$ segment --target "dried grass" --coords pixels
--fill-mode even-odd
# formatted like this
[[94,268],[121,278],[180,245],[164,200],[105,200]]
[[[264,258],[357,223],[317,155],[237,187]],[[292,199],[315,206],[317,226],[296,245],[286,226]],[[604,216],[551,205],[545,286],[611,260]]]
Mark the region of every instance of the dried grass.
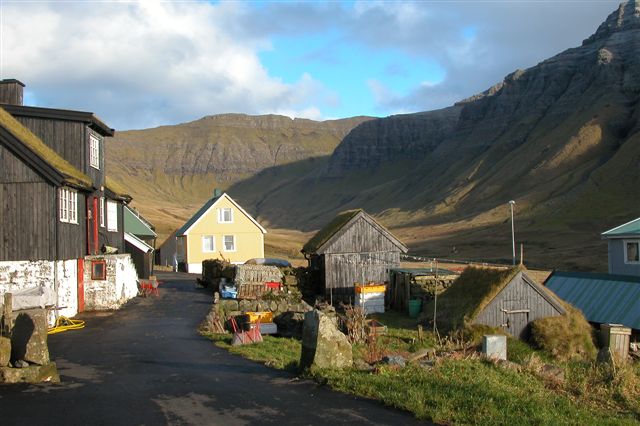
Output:
[[593,338],[593,332],[592,328],[580,311],[568,304],[564,304],[566,310],[566,314],[559,316],[543,318],[533,321],[531,325],[531,339],[532,343],[549,354],[556,359],[565,361],[570,359],[587,360],[594,360],[597,353]]

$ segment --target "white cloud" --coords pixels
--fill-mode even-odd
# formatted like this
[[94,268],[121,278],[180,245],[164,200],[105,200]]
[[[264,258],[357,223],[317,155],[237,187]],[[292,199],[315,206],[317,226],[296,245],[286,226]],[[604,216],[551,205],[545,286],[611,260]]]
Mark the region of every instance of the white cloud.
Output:
[[286,111],[319,117],[319,105],[309,105],[310,99],[322,100],[324,87],[307,74],[294,84],[284,84],[280,79],[270,76],[258,59],[257,50],[269,46],[269,40],[248,34],[244,37],[237,31],[230,31],[229,26],[245,12],[243,5],[236,3],[165,3],[145,1],[136,3],[11,3],[3,5],[3,78],[19,78],[25,83],[29,94],[43,106],[83,109],[93,111],[113,126],[124,128],[147,126],[191,120],[209,114],[228,112],[240,112],[257,114]]

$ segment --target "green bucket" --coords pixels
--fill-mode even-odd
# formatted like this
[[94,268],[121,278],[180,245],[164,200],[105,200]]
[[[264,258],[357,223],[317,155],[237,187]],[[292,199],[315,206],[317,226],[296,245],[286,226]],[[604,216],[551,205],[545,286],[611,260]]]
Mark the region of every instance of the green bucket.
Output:
[[409,316],[412,318],[417,318],[419,315],[421,311],[422,307],[422,300],[420,299],[411,299],[408,304]]

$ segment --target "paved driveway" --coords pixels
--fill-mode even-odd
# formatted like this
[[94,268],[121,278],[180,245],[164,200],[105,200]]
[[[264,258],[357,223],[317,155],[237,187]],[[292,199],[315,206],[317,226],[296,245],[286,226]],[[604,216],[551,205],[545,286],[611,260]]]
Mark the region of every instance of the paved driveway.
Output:
[[0,425],[170,425],[333,424],[384,424],[405,425],[417,423],[411,416],[370,401],[335,392],[309,381],[298,381],[290,374],[274,370],[230,354],[216,347],[196,333],[196,327],[210,309],[210,292],[194,288],[194,278],[184,274],[166,274],[159,277],[165,281],[159,298],[137,298],[118,312],[83,314],[87,328],[49,336],[51,357],[58,364],[62,384],[0,386]]

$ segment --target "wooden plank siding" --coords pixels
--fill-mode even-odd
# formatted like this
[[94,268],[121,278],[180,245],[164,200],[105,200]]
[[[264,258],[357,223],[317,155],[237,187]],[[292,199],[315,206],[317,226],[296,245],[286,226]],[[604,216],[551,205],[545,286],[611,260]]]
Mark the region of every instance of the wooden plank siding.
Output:
[[529,323],[540,318],[562,315],[559,311],[532,286],[527,283],[520,274],[510,282],[482,311],[476,318],[474,323],[488,325],[494,327],[501,327],[514,336],[521,338],[527,338],[529,333]]
[[400,263],[400,254],[397,252],[377,252],[375,253],[358,253],[324,254],[325,287],[328,289],[348,289],[353,292],[355,282],[364,283],[371,282],[382,283],[389,280],[389,268],[398,267]]
[[398,247],[387,236],[382,233],[363,217],[359,217],[351,226],[344,227],[337,232],[331,239],[330,243],[323,247],[322,253],[353,253],[376,252],[399,252]]
[[[117,248],[119,253],[125,253],[124,226],[124,208],[122,202],[117,202],[118,217],[117,222],[118,229],[117,232],[108,231],[108,227],[99,228],[99,244],[101,248],[103,244],[109,246]],[[105,225],[107,224],[108,216],[106,205],[107,201],[105,199]]]
[[88,172],[88,148],[87,150],[88,138],[87,127],[85,123],[65,120],[56,120],[48,118],[25,117],[25,116],[14,115],[14,117],[57,153],[78,169],[86,173]]
[[22,183],[0,183],[0,259],[9,261],[26,260],[55,260],[55,231],[56,223],[51,220],[52,216],[56,214],[56,188],[47,183],[43,182],[26,182]]

